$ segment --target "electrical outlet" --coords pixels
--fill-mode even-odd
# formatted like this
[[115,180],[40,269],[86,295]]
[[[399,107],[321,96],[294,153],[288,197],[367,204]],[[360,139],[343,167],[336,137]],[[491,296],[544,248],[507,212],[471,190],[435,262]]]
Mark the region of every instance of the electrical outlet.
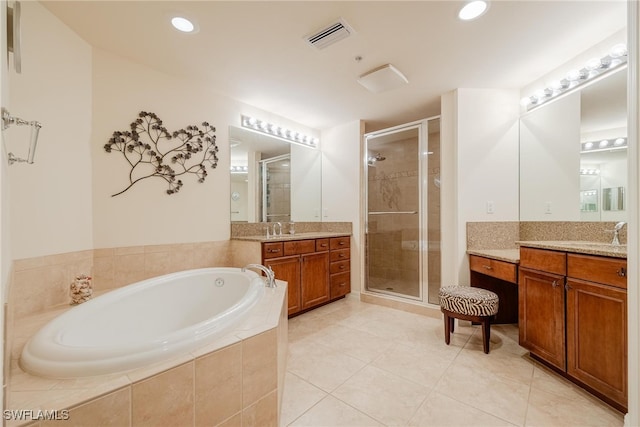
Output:
[[495,211],[495,206],[493,201],[487,201],[486,204],[486,210],[487,214],[493,214]]
[[551,202],[545,202],[545,214],[551,214],[552,212],[552,206]]

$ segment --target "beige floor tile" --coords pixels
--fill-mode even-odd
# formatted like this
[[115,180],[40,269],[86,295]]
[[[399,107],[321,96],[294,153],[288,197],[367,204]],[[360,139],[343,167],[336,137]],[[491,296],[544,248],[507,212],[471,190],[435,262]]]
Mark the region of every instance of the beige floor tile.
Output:
[[291,373],[287,372],[285,378],[284,391],[282,399],[282,405],[280,417],[280,426],[287,426],[303,414],[317,403],[327,396],[327,393]]
[[334,325],[314,334],[313,339],[319,343],[325,345],[345,354],[366,362],[370,362],[382,354],[387,349],[393,345],[392,341],[361,331],[339,325]]
[[623,414],[611,408],[594,397],[586,396],[574,399],[559,399],[557,395],[540,390],[532,389],[530,394],[525,426],[561,426],[566,427],[577,426],[600,426],[615,427],[624,425]]
[[[449,346],[444,343],[444,329],[442,320],[366,303],[351,298],[310,312],[289,320],[290,347],[287,378],[291,390],[283,407],[299,408],[283,410],[282,427],[290,422],[295,413],[306,411],[289,425],[332,426],[386,425],[445,426],[521,426],[525,425],[574,426],[582,425],[621,426],[624,420],[621,414],[583,390],[531,359],[526,350],[518,345],[518,325],[491,325],[491,354],[483,354],[481,327],[467,323],[457,325]],[[331,393],[313,406],[326,391]]]
[[289,345],[289,355],[287,365],[288,371],[297,375],[303,379],[327,392],[331,392],[367,364],[360,360],[344,354],[332,348],[317,343],[310,339],[305,339]]
[[[379,368],[429,388],[433,388],[449,366],[457,353],[450,353],[435,351],[427,351],[399,344],[393,346],[376,359],[371,365]],[[441,343],[440,345],[447,347],[444,343]]]
[[513,426],[513,424],[451,398],[433,391],[427,398],[410,421],[409,425],[416,427],[429,426],[449,427],[458,426],[472,427],[507,426],[505,427]]
[[291,426],[326,427],[383,427],[383,425],[365,414],[337,399],[329,395],[299,418],[292,423]]
[[331,394],[337,398],[376,419],[384,424],[394,426],[407,424],[429,393],[430,389],[404,379],[398,376],[372,366],[367,366],[348,380]]
[[[471,356],[464,359],[460,354],[447,370],[436,386],[436,390],[440,393],[518,425],[523,425],[527,407],[527,401],[531,383],[523,383],[511,380],[502,375],[496,375],[494,369],[484,369],[483,365],[490,356],[483,353],[473,352]],[[498,363],[507,359],[493,361]],[[489,366],[493,366],[490,361]]]

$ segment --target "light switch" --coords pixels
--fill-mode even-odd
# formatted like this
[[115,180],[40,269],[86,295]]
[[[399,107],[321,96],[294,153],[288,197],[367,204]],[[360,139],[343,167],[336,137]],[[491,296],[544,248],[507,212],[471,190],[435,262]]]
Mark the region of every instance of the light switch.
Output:
[[552,206],[551,202],[545,202],[545,214],[551,214],[552,212]]

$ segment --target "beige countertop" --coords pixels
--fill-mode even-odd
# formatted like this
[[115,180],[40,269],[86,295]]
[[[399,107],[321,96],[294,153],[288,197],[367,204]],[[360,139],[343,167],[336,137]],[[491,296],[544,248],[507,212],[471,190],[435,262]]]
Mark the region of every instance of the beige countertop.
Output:
[[264,235],[233,237],[232,240],[252,241],[259,242],[277,242],[297,240],[311,239],[326,238],[337,237],[350,236],[350,233],[338,232],[303,232],[305,233],[287,234],[285,233],[281,236],[274,237],[272,236],[268,238]]
[[600,242],[578,241],[520,241],[516,243],[521,247],[527,247],[563,251],[575,253],[622,258],[627,258],[627,245],[613,245],[609,243]]
[[[600,256],[606,256],[618,258],[627,258],[627,245],[613,245],[609,243],[584,241],[519,241],[515,243],[521,247],[525,247],[545,249]],[[468,249],[467,253],[471,255],[475,255],[517,264],[520,258],[519,249]]]
[[471,255],[475,255],[498,260],[518,264],[519,262],[519,249],[470,249],[466,252]]

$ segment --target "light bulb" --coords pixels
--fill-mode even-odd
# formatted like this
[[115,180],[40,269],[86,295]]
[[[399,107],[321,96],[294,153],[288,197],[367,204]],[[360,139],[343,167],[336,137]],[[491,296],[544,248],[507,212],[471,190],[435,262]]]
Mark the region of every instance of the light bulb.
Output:
[[610,55],[614,58],[625,56],[629,53],[628,52],[626,45],[623,43],[613,46],[610,52]]
[[566,78],[570,81],[576,81],[580,79],[580,71],[578,70],[572,70],[568,72]]
[[584,144],[585,149],[589,150],[589,149],[593,148],[593,144],[592,142],[588,142]]
[[475,19],[484,14],[488,7],[488,2],[481,0],[476,0],[468,3],[460,10],[458,15],[459,19],[466,21]]
[[607,147],[609,143],[609,141],[607,140],[602,140],[601,142],[600,140],[599,147],[602,148]]
[[587,70],[596,70],[600,68],[601,64],[601,60],[598,58],[593,58],[588,61],[587,62],[585,66]]
[[189,33],[194,31],[195,27],[193,23],[187,19],[182,17],[172,17],[171,22],[174,27],[175,28],[180,31]]
[[620,146],[624,144],[625,143],[625,139],[623,138],[618,138],[614,141],[614,145],[616,146]]

